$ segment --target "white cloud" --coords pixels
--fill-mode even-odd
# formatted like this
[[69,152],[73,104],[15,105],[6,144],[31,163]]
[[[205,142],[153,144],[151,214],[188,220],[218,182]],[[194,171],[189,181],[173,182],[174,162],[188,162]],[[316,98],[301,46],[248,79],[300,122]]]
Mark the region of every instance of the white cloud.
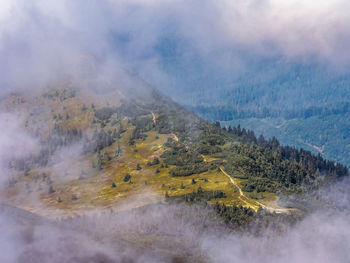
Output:
[[[141,0],[67,1],[40,0],[36,1],[14,0],[0,0],[0,58],[2,62],[0,66],[1,88],[9,86],[36,86],[59,79],[68,74],[78,77],[87,57],[96,57],[100,63],[107,59],[119,63],[149,62],[155,72],[160,71],[154,66],[159,57],[154,48],[165,34],[184,41],[185,51],[188,46],[199,56],[229,51],[241,51],[259,56],[281,56],[291,59],[304,59],[315,58],[320,61],[342,66],[350,63],[350,31],[347,27],[350,23],[349,4],[341,0],[332,1],[270,0],[223,0],[217,1],[201,0],[175,0],[171,1]],[[115,40],[119,37],[124,41]]]

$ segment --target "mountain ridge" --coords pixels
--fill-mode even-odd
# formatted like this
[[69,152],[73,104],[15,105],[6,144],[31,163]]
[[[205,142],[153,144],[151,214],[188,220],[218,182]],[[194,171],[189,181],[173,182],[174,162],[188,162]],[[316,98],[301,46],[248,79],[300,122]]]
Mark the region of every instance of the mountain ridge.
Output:
[[[268,140],[256,138],[253,132],[245,129],[222,129],[218,123],[214,125],[198,117],[153,89],[141,100],[134,97],[130,99],[117,90],[113,92],[97,93],[94,101],[94,92],[69,88],[50,89],[40,95],[34,96],[32,102],[27,98],[12,93],[3,109],[23,114],[21,110],[26,109],[27,117],[22,116],[18,119],[25,119],[26,129],[39,139],[42,148],[37,155],[32,155],[26,160],[18,160],[12,164],[12,171],[16,178],[8,182],[7,194],[14,196],[14,192],[24,191],[35,196],[39,194],[39,200],[44,201],[45,205],[38,209],[32,206],[32,211],[44,211],[43,207],[52,207],[54,211],[73,211],[80,206],[83,211],[101,205],[110,209],[121,199],[135,194],[142,189],[149,187],[158,194],[150,198],[150,202],[163,200],[159,196],[177,196],[197,192],[198,188],[208,191],[214,190],[223,193],[222,197],[212,199],[223,204],[235,204],[249,207],[256,211],[261,206],[270,207],[266,204],[276,201],[276,194],[302,193],[348,174],[346,167],[325,161],[319,156],[313,156],[308,152],[280,146],[276,139]],[[233,190],[229,178],[224,174],[222,169],[239,182],[241,188]],[[18,204],[30,203],[25,193]],[[241,189],[245,192],[246,201],[239,201]],[[267,166],[275,167],[276,171],[267,172]],[[48,209],[46,213],[56,214]],[[268,203],[260,203],[259,198]],[[325,173],[327,177],[318,177]]]

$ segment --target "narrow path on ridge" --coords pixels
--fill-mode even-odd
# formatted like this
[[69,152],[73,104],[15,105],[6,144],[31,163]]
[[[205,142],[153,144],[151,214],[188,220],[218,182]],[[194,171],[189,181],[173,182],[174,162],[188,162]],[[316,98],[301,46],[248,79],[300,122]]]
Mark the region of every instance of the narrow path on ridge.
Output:
[[282,208],[276,208],[265,205],[262,203],[256,200],[252,201],[259,205],[255,205],[250,203],[245,200],[244,199],[244,198],[249,200],[250,198],[246,196],[240,187],[228,173],[221,167],[220,168],[221,172],[226,176],[228,177],[230,181],[234,186],[238,188],[239,194],[239,199],[246,204],[251,207],[252,205],[255,209],[255,207],[260,206],[264,209],[265,209],[271,212],[282,213],[289,213],[293,211],[297,211],[296,209]]
[[151,111],[153,122],[155,126],[156,124],[156,114],[155,116],[154,112]]

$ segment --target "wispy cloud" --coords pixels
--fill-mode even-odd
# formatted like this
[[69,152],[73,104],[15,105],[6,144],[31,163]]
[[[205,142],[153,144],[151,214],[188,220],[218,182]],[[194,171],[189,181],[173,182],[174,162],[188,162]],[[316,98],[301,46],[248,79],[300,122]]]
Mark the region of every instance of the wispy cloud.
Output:
[[[231,52],[240,52],[262,56],[283,56],[289,59],[312,58],[329,63],[344,65],[348,63],[350,59],[349,6],[348,1],[307,1],[291,0],[287,1],[267,0],[261,1],[251,0],[247,1],[237,0],[205,1],[191,0],[164,1],[150,0],[114,1],[110,0],[98,1],[45,1],[1,0],[0,22],[0,67],[2,88],[9,86],[38,85],[43,82],[53,81],[69,74],[78,76],[87,64],[86,56],[97,57],[101,60],[107,59],[126,65],[137,63],[149,63],[154,70],[154,74],[159,74],[156,62],[163,54],[156,48],[160,46],[168,52],[173,49],[183,55],[190,50],[200,56],[206,56],[213,53]],[[176,43],[169,46],[161,41],[170,36]]]

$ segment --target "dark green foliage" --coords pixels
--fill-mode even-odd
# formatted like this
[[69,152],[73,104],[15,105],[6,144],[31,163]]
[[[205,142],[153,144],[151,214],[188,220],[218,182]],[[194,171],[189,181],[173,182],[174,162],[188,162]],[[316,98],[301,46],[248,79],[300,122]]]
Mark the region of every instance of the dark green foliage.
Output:
[[103,155],[103,160],[110,161],[111,159],[111,158],[107,152],[106,151]]
[[117,109],[118,114],[126,116],[132,118],[149,114],[150,112],[141,108],[141,107],[136,106],[136,104],[127,102],[128,101],[123,101],[121,106],[118,108]]
[[[214,125],[207,122],[194,121],[197,131],[191,138],[187,138],[184,134],[184,141],[177,142],[170,138],[164,145],[167,149],[162,155],[165,164],[176,165],[170,171],[171,176],[187,176],[204,172],[210,169],[217,169],[224,164],[226,172],[236,177],[250,179],[242,185],[245,191],[256,192],[302,192],[308,189],[318,187],[322,185],[321,174],[325,182],[344,176],[348,175],[347,169],[343,166],[325,160],[320,156],[316,156],[305,150],[299,150],[289,147],[281,146],[278,140],[274,137],[267,140],[262,136],[256,138],[254,132],[240,127],[229,127],[226,129],[221,128],[218,123]],[[203,164],[203,158],[200,154],[209,154],[214,157],[219,158],[219,160],[208,164]],[[232,143],[231,147],[225,149],[221,146],[227,143]],[[178,137],[183,137],[184,132],[179,130]]]
[[312,155],[309,151],[299,150],[289,147],[282,147],[275,143],[267,144],[262,147],[254,144],[248,147],[244,145],[233,145],[230,150],[230,156],[225,166],[227,172],[234,175],[238,167],[240,166],[241,176],[245,176],[250,179],[242,185],[244,185],[243,191],[251,192],[255,190],[259,192],[266,191],[275,192],[280,191],[297,192],[304,188],[317,187],[320,181],[316,179],[322,176],[329,179],[346,176],[348,172],[346,168],[340,165],[336,165],[332,162],[326,161],[319,156]]
[[95,117],[101,121],[109,121],[109,120],[113,114],[117,113],[117,115],[122,115],[133,118],[144,115],[148,114],[148,112],[141,109],[132,104],[124,101],[120,107],[104,107],[99,109],[95,109],[94,114],[95,112]]
[[311,146],[318,146],[320,151],[322,148],[322,157],[350,166],[350,139],[349,133],[350,121],[350,111],[349,113],[337,115],[326,115],[328,116],[318,115],[306,119],[299,118],[288,120],[278,118],[270,119],[241,119],[227,122],[222,125],[236,125],[239,123],[254,130],[258,133],[263,133],[266,138],[274,136],[278,137],[282,144],[306,149],[312,151],[315,155],[320,152]]
[[131,176],[128,172],[124,177],[123,181],[124,179],[124,182],[127,182],[131,180]]
[[237,79],[220,84],[215,81],[215,90],[207,86],[207,90],[197,83],[193,86],[202,87],[198,90],[189,89],[184,92],[178,93],[183,95],[181,101],[201,116],[212,121],[219,120],[228,121],[227,125],[231,124],[236,125],[240,124],[245,127],[252,129],[258,134],[263,133],[267,138],[275,136],[284,144],[308,149],[317,154],[317,150],[313,149],[311,145],[320,147],[324,146],[322,153],[325,158],[350,166],[350,157],[349,153],[350,141],[349,131],[350,109],[350,79],[348,74],[330,71],[328,67],[300,64],[292,64],[279,61],[268,62],[264,61],[255,66],[255,70]]
[[222,152],[222,149],[221,148],[217,146],[212,146],[207,144],[201,143],[203,144],[199,144],[198,148],[198,152],[201,154],[208,155],[217,153]]
[[129,146],[134,145],[136,139],[143,139],[143,140],[147,138],[147,135],[143,133],[141,133],[142,131],[141,129],[136,127],[137,128],[134,128],[129,139],[128,144],[131,145]]
[[249,194],[249,197],[253,199],[259,200],[263,200],[264,198],[264,196],[263,195],[256,192],[253,192]]
[[[245,73],[237,79],[231,81],[224,78],[220,84],[215,81],[215,89],[207,88],[205,93],[202,92],[203,86],[209,82],[207,78],[202,78],[203,82],[196,85],[201,89],[186,89],[181,92],[183,101],[198,113],[208,119],[213,120],[228,120],[252,117],[256,118],[277,117],[283,117],[287,119],[296,118],[308,118],[317,114],[321,114],[325,116],[329,114],[340,114],[348,111],[349,107],[350,93],[349,87],[350,79],[347,73],[338,74],[326,67],[309,63],[287,63],[282,60],[268,60],[270,61],[263,60],[250,64],[250,71]],[[183,87],[188,87],[188,85],[183,84]],[[184,67],[188,71],[188,66]]]
[[156,165],[160,163],[159,159],[156,157],[155,156],[152,162],[152,165]]
[[168,98],[159,93],[158,91],[154,90],[152,94],[151,98],[147,104],[147,108],[148,108],[157,114],[157,121],[155,125],[155,130],[160,133],[163,134],[173,133],[179,136],[180,141],[185,138],[188,139],[192,138],[196,136],[200,130],[200,126],[203,121],[199,118],[193,112],[189,112],[181,106],[175,103]]
[[251,192],[256,191],[257,193],[262,192],[277,192],[282,189],[280,184],[269,179],[261,178],[255,179],[257,178],[249,178],[247,181],[243,182],[241,182],[242,187],[243,185],[242,190],[245,192]]
[[[98,130],[100,131],[95,130],[91,139],[90,141],[89,138],[85,137],[84,140],[83,150],[85,153],[96,152],[97,152],[111,145],[115,142],[115,140],[119,138],[119,133],[115,133],[107,132],[103,129]],[[112,136],[117,136],[115,137]]]
[[142,169],[139,163],[137,163],[136,170],[141,170]]
[[218,215],[222,218],[227,225],[234,229],[242,229],[249,226],[253,220],[255,214],[253,210],[249,208],[247,208],[240,206],[227,206],[223,204],[221,205],[217,203],[214,207],[214,209]]
[[95,117],[100,120],[105,121],[107,121],[113,114],[118,112],[117,108],[105,107],[98,109],[94,111]]
[[119,139],[120,137],[120,130],[121,130],[120,128],[117,132],[117,129],[114,129],[112,135],[113,138],[115,139]]
[[112,182],[112,188],[116,188],[117,186],[115,182]]
[[147,161],[147,166],[152,166],[157,165],[161,162],[160,161],[157,157],[154,157],[154,158],[151,163],[150,160],[148,163]]
[[217,134],[211,134],[207,136],[206,135],[205,139],[207,143],[211,146],[219,145],[223,145],[225,142],[224,138],[221,136]]
[[196,164],[203,162],[203,157],[197,152],[193,149],[188,149],[182,144],[175,142],[172,143],[167,146],[172,148],[164,152],[161,156],[166,164],[181,166],[188,164]]
[[189,176],[195,174],[199,174],[205,172],[206,172],[209,170],[209,166],[207,165],[199,164],[196,164],[192,165],[186,165],[177,167],[170,170],[170,174],[172,177],[176,177]]
[[42,97],[45,98],[52,100],[59,99],[61,103],[62,102],[68,99],[73,98],[76,96],[76,90],[69,88],[65,88],[67,89],[59,90],[55,89],[51,89],[43,94]]
[[160,171],[158,167],[155,171],[155,175],[156,174],[160,173]]
[[211,191],[204,191],[199,187],[197,192],[194,192],[179,196],[170,197],[168,200],[170,202],[178,202],[197,203],[201,203],[211,201],[209,200],[224,198],[226,197],[226,195],[223,191],[219,190]]
[[154,126],[153,121],[151,117],[146,117],[140,116],[142,117],[137,117],[132,119],[131,122],[136,128],[141,130],[142,132],[146,132],[152,130],[153,126]]
[[118,142],[117,148],[115,154],[115,158],[118,158],[122,153],[121,147],[120,146]]

